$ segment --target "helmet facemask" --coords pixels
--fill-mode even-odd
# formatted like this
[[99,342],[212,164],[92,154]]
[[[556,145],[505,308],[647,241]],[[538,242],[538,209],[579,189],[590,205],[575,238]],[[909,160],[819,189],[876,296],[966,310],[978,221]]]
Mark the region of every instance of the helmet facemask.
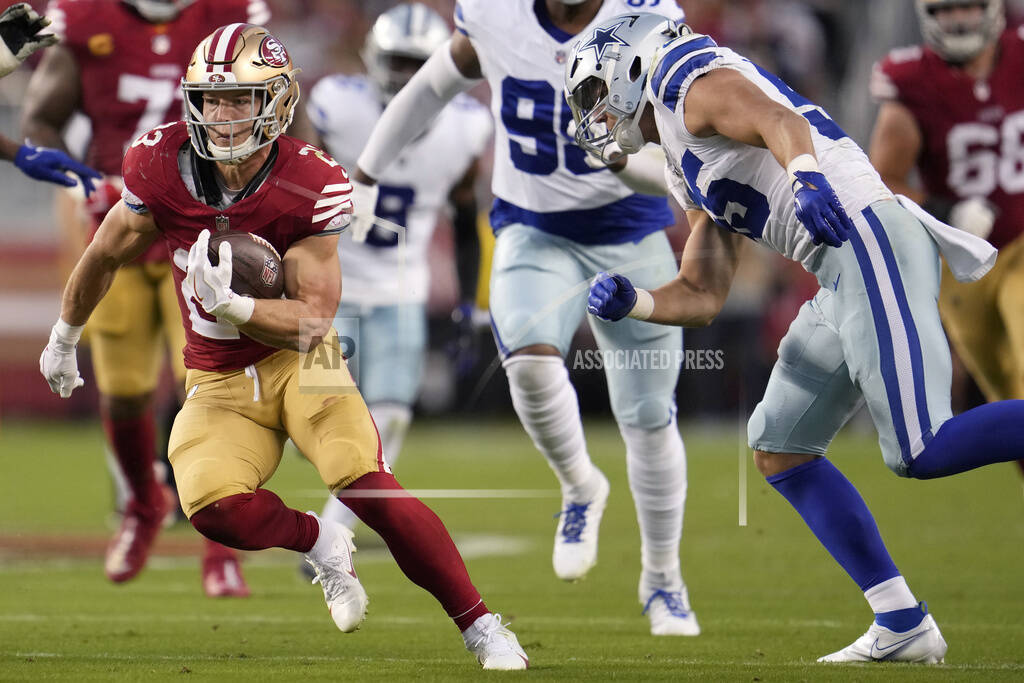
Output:
[[[1005,16],[1003,0],[917,0],[916,6],[922,32],[926,42],[945,60],[954,63],[963,63],[969,61],[982,52],[987,45],[996,40],[1005,27]],[[969,22],[958,21],[942,12],[957,7],[976,7],[980,10],[975,21]]]
[[370,77],[378,86],[385,103],[401,90],[411,77],[450,36],[448,24],[433,10],[423,4],[413,2],[398,5],[380,15],[367,35],[364,46],[360,54]]
[[[289,76],[278,76],[268,82],[254,83],[195,84],[183,83],[186,107],[186,121],[194,148],[201,158],[228,164],[238,164],[258,150],[270,144],[291,124],[295,105],[288,100],[298,100],[298,84]],[[203,93],[218,91],[244,91],[250,93],[249,116],[228,121],[206,121],[203,111]],[[228,146],[215,145],[209,131],[214,127],[221,129],[230,126]],[[244,139],[236,142],[236,138],[245,135]],[[281,111],[286,111],[282,122]]]
[[575,143],[606,163],[612,161],[610,155],[617,151],[627,154],[639,152],[646,143],[639,126],[640,119],[648,103],[647,86],[648,72],[660,47],[677,35],[674,24],[658,14],[617,16],[597,28],[591,35],[575,44],[566,65],[566,97],[576,125]]
[[[204,159],[232,165],[240,163],[257,151],[273,143],[290,125],[299,96],[299,86],[295,79],[300,70],[294,69],[283,45],[264,29],[256,26],[237,24],[222,28],[203,41],[197,49],[182,84],[184,99],[184,116],[195,153]],[[245,92],[250,96],[248,116],[227,121],[207,121],[204,112],[204,93]],[[229,130],[227,144],[217,144],[213,141],[225,128]]]

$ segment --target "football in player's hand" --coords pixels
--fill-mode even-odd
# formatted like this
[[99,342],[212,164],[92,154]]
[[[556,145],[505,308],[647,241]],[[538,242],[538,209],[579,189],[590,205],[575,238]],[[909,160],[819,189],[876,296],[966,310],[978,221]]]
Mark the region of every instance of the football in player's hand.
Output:
[[238,294],[259,299],[281,298],[284,288],[284,281],[282,261],[278,252],[267,240],[254,234],[243,232],[227,232],[213,235],[210,239],[208,254],[211,265],[218,265],[220,244],[226,241],[231,245],[232,255],[232,270],[231,289]]

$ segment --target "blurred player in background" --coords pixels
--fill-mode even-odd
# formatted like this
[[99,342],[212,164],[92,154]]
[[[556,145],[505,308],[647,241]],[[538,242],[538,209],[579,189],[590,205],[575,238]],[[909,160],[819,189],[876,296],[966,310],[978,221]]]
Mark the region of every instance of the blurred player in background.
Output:
[[[206,536],[242,549],[285,548],[304,553],[315,569],[334,622],[345,633],[356,629],[364,618],[368,600],[353,567],[347,528],[289,508],[263,485],[278,467],[285,439],[290,437],[316,469],[333,495],[343,495],[358,517],[383,537],[396,561],[411,580],[433,593],[463,634],[464,643],[485,669],[526,669],[528,661],[516,638],[484,604],[443,524],[426,506],[403,490],[388,470],[373,421],[347,369],[338,336],[331,328],[342,288],[336,235],[349,224],[351,184],[340,165],[315,146],[285,135],[300,94],[295,69],[283,44],[261,27],[233,23],[217,30],[197,47],[182,84],[186,99],[186,121],[161,125],[133,142],[124,159],[124,196],[107,215],[65,289],[60,319],[41,358],[41,369],[52,389],[67,397],[80,382],[74,348],[83,325],[108,288],[115,271],[158,240],[173,254],[179,307],[186,329],[187,398],[175,421],[170,448],[183,508],[195,528]],[[257,233],[283,257],[279,269],[287,298],[251,298],[232,291],[232,245],[221,243],[217,267],[209,261],[210,228]]]
[[[156,125],[181,119],[181,80],[194,46],[216,26],[232,22],[266,23],[270,13],[263,0],[54,0],[47,13],[62,44],[48,51],[29,84],[22,127],[27,138],[50,147],[62,148],[62,131],[76,109],[87,116],[93,129],[85,159],[105,175],[97,193],[84,204],[93,233],[109,208],[119,202],[121,159],[131,142]],[[166,354],[180,392],[186,375],[181,353],[186,342],[175,302],[176,290],[165,245],[155,244],[120,272],[90,323],[90,347],[101,403],[101,417],[109,444],[130,492],[121,526],[108,547],[104,571],[113,582],[126,582],[142,570],[163,520],[175,501],[154,473],[157,437],[153,398]],[[206,542],[202,565],[203,589],[209,597],[249,595],[234,550]]]
[[[882,102],[869,152],[871,160],[890,189],[916,199],[936,217],[991,242],[1000,251],[994,270],[979,282],[959,283],[944,269],[939,306],[947,332],[959,356],[989,402],[1024,397],[1024,238],[1024,90],[1020,87],[1024,66],[1024,29],[1005,29],[1003,0],[915,0],[926,45],[895,49],[876,66],[871,85],[872,95]],[[917,167],[924,188],[911,185],[910,174]],[[1024,472],[1024,459],[1017,462]]]
[[737,268],[740,242],[750,238],[805,266],[822,287],[801,309],[782,342],[764,396],[748,421],[748,437],[759,472],[798,512],[822,544],[862,590],[875,618],[866,633],[848,646],[817,660],[834,663],[885,661],[941,663],[948,648],[924,602],[919,603],[887,551],[870,510],[848,479],[824,455],[838,431],[865,402],[875,425],[884,462],[897,475],[919,479],[944,477],[1020,457],[1024,432],[1024,400],[990,403],[952,417],[950,406],[951,359],[936,306],[941,252],[957,278],[977,281],[992,267],[996,254],[990,244],[941,223],[906,198],[896,201],[861,150],[822,109],[792,90],[782,80],[709,38],[650,14],[624,16],[595,28],[590,41],[577,43],[566,71],[566,88],[578,126],[577,141],[603,154],[612,141],[633,154],[646,142],[661,143],[669,163],[663,177],[687,212],[691,229],[677,277],[653,292],[636,288],[622,275],[599,274],[591,288],[589,311],[610,321],[631,317],[664,324],[706,326],[721,312]]
[[[373,187],[392,160],[451,99],[485,77],[492,91],[492,112],[497,122],[491,224],[497,234],[490,288],[492,326],[509,382],[512,401],[520,421],[557,476],[563,496],[553,551],[554,573],[563,580],[581,580],[597,562],[599,524],[609,495],[608,481],[588,456],[576,393],[563,360],[584,314],[587,280],[600,270],[631,264],[638,279],[652,285],[672,275],[677,264],[663,228],[675,223],[665,198],[642,195],[643,178],[591,165],[568,133],[572,118],[562,95],[564,61],[577,35],[606,18],[644,6],[679,21],[684,12],[669,0],[509,0],[499,3],[482,0],[461,0],[455,10],[456,31],[390,103],[358,160],[354,186],[356,235],[373,221],[364,208],[375,206]],[[637,591],[654,635],[698,635],[700,630],[681,573],[679,553],[686,488],[685,450],[676,424],[675,393],[679,368],[674,362],[646,369],[606,366],[611,406],[626,446],[627,467],[640,530],[642,570]],[[600,348],[676,359],[682,346],[682,331],[631,322],[621,326],[588,320]],[[659,174],[664,159],[655,162]]]
[[[428,129],[388,165],[380,178],[375,214],[409,230],[403,234],[375,225],[360,243],[346,233],[339,239],[339,253],[345,286],[335,325],[340,334],[356,340],[356,379],[380,433],[385,460],[394,467],[409,425],[418,392],[427,340],[426,303],[429,292],[428,246],[440,212],[451,205],[457,252],[457,268],[463,302],[459,312],[471,317],[479,262],[479,242],[476,230],[477,206],[474,190],[480,159],[492,135],[493,125],[486,108],[468,95],[460,95],[446,107]],[[329,153],[347,167],[353,167],[384,107],[451,33],[445,21],[430,8],[417,2],[396,6],[379,17],[368,34],[362,54],[369,76],[328,75],[311,92],[308,114]],[[338,499],[330,497],[321,516],[353,528],[357,519]]]
[[[32,178],[70,187],[77,185],[78,181],[67,173],[75,173],[81,180],[84,192],[88,195],[94,190],[93,181],[101,178],[100,174],[68,156],[63,150],[43,148],[29,144],[20,144],[0,134],[0,159],[13,162],[22,172]],[[39,16],[27,3],[17,3],[4,10],[0,17],[0,78],[9,74],[34,52],[57,43],[59,39],[55,34],[39,32],[52,23],[48,18]]]

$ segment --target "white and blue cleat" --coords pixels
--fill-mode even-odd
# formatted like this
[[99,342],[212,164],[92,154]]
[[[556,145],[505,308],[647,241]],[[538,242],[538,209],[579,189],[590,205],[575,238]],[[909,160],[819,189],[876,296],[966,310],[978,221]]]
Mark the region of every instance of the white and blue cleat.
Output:
[[927,613],[927,606],[924,602],[920,603],[924,616],[920,623],[913,628],[903,632],[895,632],[875,622],[872,623],[867,632],[846,648],[820,658],[816,661],[826,663],[879,662],[908,662],[930,664],[942,664],[947,650],[947,645],[933,617]]
[[643,612],[648,618],[650,622],[650,633],[655,636],[700,636],[701,630],[696,615],[690,606],[687,591],[684,586],[681,590],[673,591],[659,589],[645,590],[641,583],[640,600],[644,605]]
[[609,483],[602,473],[595,471],[600,480],[595,494],[587,500],[572,500],[563,496],[562,509],[558,516],[559,522],[556,530],[552,560],[554,570],[557,577],[566,581],[576,581],[582,579],[597,562],[599,528],[610,490]]

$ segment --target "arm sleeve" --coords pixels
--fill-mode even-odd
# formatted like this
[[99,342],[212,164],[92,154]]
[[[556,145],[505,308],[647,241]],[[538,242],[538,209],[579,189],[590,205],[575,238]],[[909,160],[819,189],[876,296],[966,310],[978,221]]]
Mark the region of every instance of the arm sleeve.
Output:
[[445,42],[392,100],[375,126],[365,147],[357,162],[358,167],[373,178],[378,178],[390,162],[416,137],[456,94],[469,88],[478,81],[462,76],[450,55],[449,42]]

